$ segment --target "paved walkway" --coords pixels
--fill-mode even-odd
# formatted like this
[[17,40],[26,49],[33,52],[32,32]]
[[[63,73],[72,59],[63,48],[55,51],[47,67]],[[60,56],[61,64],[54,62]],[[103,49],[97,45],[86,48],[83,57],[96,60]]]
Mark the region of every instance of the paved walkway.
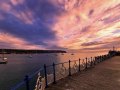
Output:
[[87,71],[83,71],[80,73],[76,73],[78,74],[73,75],[70,77],[68,77],[57,82],[57,84],[53,84],[46,89],[47,90],[120,90],[120,57],[116,56],[117,57],[114,57],[106,61],[100,63],[93,68],[89,69]]

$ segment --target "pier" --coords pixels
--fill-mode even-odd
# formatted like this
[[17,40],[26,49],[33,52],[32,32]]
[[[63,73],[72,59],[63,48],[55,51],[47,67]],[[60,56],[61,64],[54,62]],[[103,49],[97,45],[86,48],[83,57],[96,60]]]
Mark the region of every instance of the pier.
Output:
[[100,63],[94,67],[87,70],[82,71],[66,78],[60,80],[55,84],[51,84],[48,89],[47,87],[46,90],[120,90],[120,56],[116,56],[114,57],[109,59],[101,63]]
[[[15,87],[11,88],[11,90],[16,90],[22,88],[20,87],[24,87],[20,90],[57,90],[119,90],[120,86],[120,53],[115,51],[111,51],[107,54],[94,57],[87,57],[83,59],[73,60],[69,60],[68,62],[58,63],[54,63],[51,65],[46,65],[38,71],[36,72],[32,75],[28,76],[29,75],[25,76],[25,77],[24,81],[16,85]],[[36,82],[33,83],[31,79],[32,79]]]

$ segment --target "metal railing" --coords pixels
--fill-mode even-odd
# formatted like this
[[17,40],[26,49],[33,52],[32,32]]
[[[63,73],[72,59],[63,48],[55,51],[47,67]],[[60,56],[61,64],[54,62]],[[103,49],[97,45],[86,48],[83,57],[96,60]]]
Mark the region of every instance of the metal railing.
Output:
[[[26,75],[23,80],[9,90],[33,90],[34,89],[36,84],[36,80],[38,77],[38,73],[45,71],[44,70],[44,68],[40,68],[39,70],[30,75]],[[33,84],[35,85],[32,85]],[[33,86],[30,86],[31,85]]]
[[[53,65],[49,65],[49,66],[44,65],[44,82],[45,80],[44,85],[44,89],[34,89],[37,90],[43,90],[49,86],[49,85],[53,83],[53,84],[57,83],[57,81],[68,76],[70,76],[78,72],[81,72],[83,70],[87,70],[89,68],[93,67],[97,64],[110,58],[114,56],[115,55],[111,55],[107,54],[108,55],[103,55],[95,57],[93,57],[82,59],[70,61],[70,60],[67,62],[59,63],[57,64],[53,63]],[[50,71],[47,69],[50,69],[51,67],[51,70]],[[48,72],[52,72],[50,73]]]
[[87,58],[87,57],[84,59],[72,60],[74,61],[69,60],[68,62],[58,63],[57,64],[55,63],[51,64],[53,65],[48,65],[44,64],[44,67],[40,69],[40,70],[36,72],[32,75],[28,76],[29,75],[25,76],[25,77],[24,81],[23,81],[11,89],[12,90],[22,90],[24,89],[18,89],[22,86],[25,85],[25,86],[24,90],[32,90],[34,90],[30,88],[30,81],[34,76],[38,76],[35,79],[36,83],[34,89],[35,90],[45,90],[45,88],[47,88],[50,84],[54,83],[52,84],[56,84],[58,80],[59,80],[68,76],[70,76],[78,72],[80,72],[84,70],[88,70],[86,69],[93,67],[97,64],[110,58],[116,55],[113,54],[113,55],[106,54],[108,55],[104,55],[93,57]]

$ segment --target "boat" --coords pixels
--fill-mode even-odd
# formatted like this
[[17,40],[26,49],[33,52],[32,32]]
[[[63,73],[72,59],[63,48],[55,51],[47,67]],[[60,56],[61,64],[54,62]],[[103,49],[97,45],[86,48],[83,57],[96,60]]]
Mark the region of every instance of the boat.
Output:
[[4,54],[4,51],[1,58],[2,60],[1,62],[0,60],[0,64],[7,64],[8,63],[7,59]]
[[70,55],[75,55],[73,53]]
[[0,64],[7,64],[7,61],[0,61]]
[[30,58],[32,58],[32,55],[27,56]]

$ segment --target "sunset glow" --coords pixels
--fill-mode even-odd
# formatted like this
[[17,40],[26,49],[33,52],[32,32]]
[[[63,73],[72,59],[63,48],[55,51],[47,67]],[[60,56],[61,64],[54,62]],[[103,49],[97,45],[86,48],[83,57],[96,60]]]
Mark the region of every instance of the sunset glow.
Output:
[[8,48],[29,49],[63,49],[88,50],[108,50],[112,48],[113,46],[117,47],[118,50],[120,50],[120,0],[0,0],[0,48]]

